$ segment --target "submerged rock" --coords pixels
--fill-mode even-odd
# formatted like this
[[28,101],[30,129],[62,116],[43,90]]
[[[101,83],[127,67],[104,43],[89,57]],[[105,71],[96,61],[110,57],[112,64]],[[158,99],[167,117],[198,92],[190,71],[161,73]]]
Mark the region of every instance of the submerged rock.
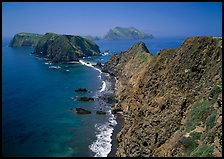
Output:
[[76,113],[79,114],[91,114],[91,111],[86,110],[82,108],[74,108],[76,109]]
[[86,102],[89,101],[94,101],[94,98],[90,97],[81,97],[77,99],[80,101]]
[[106,113],[106,112],[99,110],[101,111],[96,111],[96,114],[101,115],[105,115]]
[[89,91],[85,88],[79,88],[74,90],[76,91],[74,92],[85,92]]

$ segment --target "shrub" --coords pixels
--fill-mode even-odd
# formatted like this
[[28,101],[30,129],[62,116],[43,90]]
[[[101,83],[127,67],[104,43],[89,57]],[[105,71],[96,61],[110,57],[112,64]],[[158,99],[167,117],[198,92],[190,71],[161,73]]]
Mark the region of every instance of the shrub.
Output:
[[213,157],[214,155],[213,154],[214,150],[214,146],[212,145],[203,143],[201,146],[197,147],[195,151],[191,154],[191,156],[196,157]]
[[213,111],[211,115],[207,118],[205,123],[208,129],[210,129],[214,127],[215,126],[216,112],[217,111]]
[[198,144],[197,140],[195,140],[191,137],[187,137],[183,136],[179,139],[179,142],[186,148],[186,152],[189,154],[194,150],[197,148]]
[[192,106],[192,109],[189,116],[188,117],[186,124],[186,129],[189,131],[193,130],[194,128],[200,124],[200,122],[205,122],[206,118],[210,115],[213,108],[210,106],[212,105],[211,102],[206,100],[206,101],[197,102],[197,103]]

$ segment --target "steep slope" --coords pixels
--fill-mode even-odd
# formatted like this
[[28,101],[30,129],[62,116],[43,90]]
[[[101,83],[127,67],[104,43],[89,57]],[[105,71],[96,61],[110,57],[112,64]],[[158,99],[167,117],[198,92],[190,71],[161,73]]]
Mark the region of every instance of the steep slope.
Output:
[[222,87],[222,39],[210,37],[192,37],[186,39],[182,45],[176,49],[166,49],[161,51],[153,58],[148,52],[143,43],[137,43],[130,49],[118,55],[112,56],[109,61],[105,63],[104,71],[108,72],[117,77],[115,92],[117,102],[115,105],[113,112],[122,112],[125,120],[124,126],[117,136],[119,142],[116,156],[221,156],[222,152],[222,132],[221,128],[222,118],[222,113],[221,109],[222,103],[221,93]]
[[104,37],[104,39],[109,40],[125,40],[140,39],[151,38],[154,36],[146,34],[145,34],[141,32],[137,29],[133,27],[125,28],[120,27],[116,27],[114,28],[109,30],[107,34]]
[[92,41],[88,39],[83,38],[79,36],[66,35],[62,35],[53,33],[46,33],[39,41],[34,51],[34,54],[46,57],[51,60],[51,61],[56,63],[59,62],[66,62],[74,60],[79,60],[77,59],[83,57],[87,56],[100,55],[100,51],[98,46]]
[[24,32],[16,34],[10,42],[9,47],[21,47],[25,46],[34,47],[36,46],[38,42],[41,38],[44,35],[39,34],[27,33],[22,33]]

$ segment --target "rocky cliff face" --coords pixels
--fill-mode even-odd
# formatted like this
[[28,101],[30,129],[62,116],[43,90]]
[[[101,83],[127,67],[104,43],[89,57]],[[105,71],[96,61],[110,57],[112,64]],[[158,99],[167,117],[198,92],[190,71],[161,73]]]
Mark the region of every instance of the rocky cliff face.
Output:
[[16,34],[10,42],[9,47],[24,47],[22,46],[34,47],[36,46],[38,42],[41,38],[44,35],[39,34],[27,33],[19,33],[17,34]]
[[115,94],[117,102],[114,107],[114,112],[118,111],[122,112],[125,120],[122,130],[117,134],[118,146],[116,156],[212,156],[222,156],[222,92],[222,39],[210,37],[192,37],[186,39],[182,45],[176,49],[167,49],[160,51],[154,58],[149,52],[142,42],[136,44],[128,50],[118,55],[111,56],[110,60],[104,64],[104,71],[108,72],[117,77],[115,89]]
[[78,60],[79,58],[87,56],[100,55],[100,51],[98,46],[92,41],[81,37],[80,36],[64,35],[57,34],[53,33],[46,33],[39,41],[34,51],[34,54],[46,57],[53,62],[57,63],[60,62],[66,62],[74,60]]

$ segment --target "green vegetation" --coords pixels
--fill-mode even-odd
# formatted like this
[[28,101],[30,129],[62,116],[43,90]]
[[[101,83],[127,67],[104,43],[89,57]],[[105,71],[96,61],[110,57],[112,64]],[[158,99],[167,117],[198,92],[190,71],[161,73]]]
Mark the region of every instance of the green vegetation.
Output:
[[197,147],[194,151],[195,152],[192,152],[191,156],[196,157],[213,157],[214,147],[214,146],[209,144],[203,143],[203,144]]
[[216,116],[216,114],[217,116],[216,111],[213,111],[211,115],[206,119],[205,123],[208,129],[210,129],[214,127],[215,126],[215,122]]
[[[218,98],[218,96],[222,91],[222,84],[220,80],[212,89],[208,95],[209,99],[210,100],[206,100],[200,101],[194,104],[187,118],[186,122],[183,126],[182,132],[183,131],[191,133],[188,137],[184,136],[180,137],[179,139],[179,143],[185,147],[186,153],[188,156],[197,157],[213,157],[214,147],[214,142],[216,134],[216,129],[212,129],[215,127],[216,123],[217,111],[213,106],[216,102]],[[207,128],[206,129],[200,132],[195,132],[196,130],[195,131],[196,126],[201,126],[199,127]]]
[[222,92],[222,84],[220,81],[218,84],[214,86],[212,90],[210,91],[209,96],[212,100],[210,101],[215,102],[213,101],[217,100],[218,95]]
[[198,144],[197,140],[195,140],[191,137],[187,137],[183,136],[179,139],[179,142],[186,148],[186,152],[189,154],[195,149],[197,148]]
[[192,109],[186,123],[186,125],[185,125],[187,130],[190,131],[194,129],[195,129],[196,126],[200,125],[200,123],[205,121],[206,119],[211,113],[213,109],[211,106],[212,106],[212,103],[211,102],[206,100],[206,101],[197,102],[197,103],[192,106]]
[[140,54],[140,59],[144,62],[148,62],[149,60],[148,56],[146,54],[148,53],[144,53],[144,52]]
[[100,53],[99,47],[92,41],[88,39],[83,38],[79,36],[68,35],[64,35],[52,33],[46,33],[39,41],[34,51],[34,53],[42,56],[47,56],[53,62],[65,62],[73,60],[78,60],[78,58],[86,56],[99,55]]
[[12,47],[24,47],[22,46],[34,47],[36,46],[38,42],[41,38],[43,35],[40,34],[26,33],[23,32],[21,33],[16,34],[10,42],[9,46]]

